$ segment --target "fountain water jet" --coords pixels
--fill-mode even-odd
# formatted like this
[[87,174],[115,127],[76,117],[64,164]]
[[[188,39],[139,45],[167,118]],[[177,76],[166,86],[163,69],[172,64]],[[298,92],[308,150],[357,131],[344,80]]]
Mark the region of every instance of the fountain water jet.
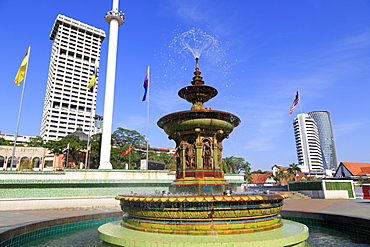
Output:
[[[308,228],[302,224],[281,219],[280,213],[286,195],[280,194],[232,193],[232,189],[225,179],[222,169],[222,142],[240,123],[240,119],[231,113],[205,108],[204,103],[217,95],[217,90],[210,86],[205,85],[198,65],[199,58],[196,56],[196,66],[193,79],[190,85],[179,90],[178,95],[192,104],[191,110],[176,112],[167,115],[158,120],[158,126],[164,129],[169,138],[176,142],[177,161],[176,178],[170,186],[169,191],[161,194],[143,195],[120,195],[116,197],[124,213],[122,222],[109,223],[99,228],[100,238],[107,242],[125,247],[138,246],[191,246],[195,244],[199,246],[205,246],[211,244],[217,246],[228,244],[232,246],[303,246],[308,236]],[[229,239],[227,235],[236,235]]]

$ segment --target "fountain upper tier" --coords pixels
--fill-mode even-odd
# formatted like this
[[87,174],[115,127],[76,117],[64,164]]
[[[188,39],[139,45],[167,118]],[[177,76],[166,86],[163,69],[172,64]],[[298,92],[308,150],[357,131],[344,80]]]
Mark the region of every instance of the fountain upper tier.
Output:
[[209,194],[222,194],[229,185],[224,178],[222,167],[222,143],[223,139],[228,138],[233,129],[240,124],[240,119],[236,116],[227,112],[212,110],[209,108],[205,108],[203,103],[217,95],[217,90],[210,86],[205,85],[198,65],[198,58],[196,58],[196,66],[193,79],[190,86],[185,87],[180,90],[178,95],[193,104],[191,110],[172,113],[165,116],[158,120],[158,126],[162,128],[168,136],[176,142],[177,162],[176,179],[169,187],[170,192],[175,193],[191,193],[200,195]]
[[165,133],[169,135],[170,139],[176,139],[171,136],[180,131],[194,131],[194,129],[198,128],[217,131],[220,130],[226,134],[230,134],[234,128],[240,124],[240,119],[235,115],[227,112],[212,110],[209,108],[205,108],[204,103],[216,96],[218,93],[216,89],[210,86],[204,84],[203,78],[200,76],[201,74],[198,63],[199,58],[196,58],[196,66],[193,79],[190,86],[187,86],[179,90],[178,95],[182,98],[193,104],[190,111],[182,111],[169,114],[161,118],[158,122],[158,126],[164,129]]
[[218,92],[217,91],[216,89],[210,86],[204,85],[204,81],[202,80],[201,73],[199,69],[198,62],[199,58],[196,58],[196,66],[193,79],[190,83],[193,85],[182,88],[178,93],[179,96],[184,99],[193,104],[192,109],[193,110],[204,110],[205,108],[203,104],[212,98],[216,96]]

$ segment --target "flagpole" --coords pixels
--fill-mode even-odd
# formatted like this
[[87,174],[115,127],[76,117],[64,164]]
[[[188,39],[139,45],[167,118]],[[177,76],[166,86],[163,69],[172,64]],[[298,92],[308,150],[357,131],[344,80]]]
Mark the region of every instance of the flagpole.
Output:
[[10,170],[12,170],[13,164],[14,164],[14,160],[16,145],[18,134],[19,127],[20,123],[20,120],[22,109],[23,100],[24,96],[24,92],[26,83],[26,79],[29,61],[31,45],[30,47],[29,45],[27,53],[28,54],[28,58],[25,71],[25,75],[24,77],[20,101],[17,123],[16,128],[14,140],[14,143],[11,160]]
[[[89,150],[89,148],[91,136],[91,130],[93,123],[94,125],[93,116],[95,112],[93,109],[91,112],[90,121],[89,131],[88,136],[87,145],[87,149],[85,163],[85,169],[89,169],[89,153],[91,149],[91,146]],[[98,73],[98,69],[99,67],[96,62],[95,67],[96,72],[96,77],[93,87],[92,85],[93,101],[94,104],[96,96],[95,87],[96,81],[98,81],[98,77],[97,79]],[[94,109],[94,107],[92,108]]]
[[147,138],[146,139],[147,143],[146,148],[146,164],[148,167],[148,163],[149,145],[149,128],[150,110],[150,83],[151,85],[150,76],[150,67],[148,64],[148,70],[147,68],[148,75],[148,79],[147,102],[147,125],[146,134]]
[[297,90],[298,94],[298,100],[299,98],[298,104],[299,102],[300,106],[301,113],[303,113],[301,100],[301,96],[299,90]]

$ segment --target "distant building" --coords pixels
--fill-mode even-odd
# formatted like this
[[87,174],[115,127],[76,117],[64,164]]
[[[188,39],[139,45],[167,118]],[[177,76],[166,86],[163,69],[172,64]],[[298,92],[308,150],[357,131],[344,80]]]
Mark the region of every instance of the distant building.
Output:
[[[33,136],[27,136],[17,135],[17,144],[21,144],[26,143],[30,141],[30,138],[33,138]],[[0,138],[4,138],[4,139],[13,143],[14,143],[15,137],[15,135],[13,134],[6,134],[0,133]]]
[[319,133],[317,125],[314,119],[307,114],[303,113],[297,115],[293,122],[295,139],[299,166],[303,172],[322,171],[324,170],[322,153],[320,144]]
[[59,14],[56,19],[49,38],[53,41],[46,91],[40,135],[45,141],[56,140],[66,136],[69,133],[76,131],[77,127],[81,127],[85,133],[93,134],[97,91],[98,83],[96,82],[92,92],[86,88],[92,76],[95,65],[99,63],[100,59],[101,44],[105,37],[104,31]]
[[47,148],[39,147],[16,147],[15,151],[14,158],[13,166],[11,168],[12,154],[13,150],[13,146],[0,146],[0,170],[19,170],[20,164],[24,161],[31,161],[32,166],[35,171],[51,169],[52,171],[53,167],[54,155],[50,153]]
[[166,153],[170,155],[174,155],[176,151],[176,149],[172,147],[160,147],[158,148],[149,148],[149,151],[152,151],[158,153]]
[[326,111],[313,111],[308,113],[315,121],[318,129],[321,149],[323,154],[323,164],[325,169],[330,169],[335,171],[338,165],[334,136],[334,133],[332,125],[332,121],[330,113]]
[[357,176],[370,177],[370,163],[366,163],[346,162],[340,162],[339,166],[338,167],[334,176],[336,178],[349,178],[355,176]]

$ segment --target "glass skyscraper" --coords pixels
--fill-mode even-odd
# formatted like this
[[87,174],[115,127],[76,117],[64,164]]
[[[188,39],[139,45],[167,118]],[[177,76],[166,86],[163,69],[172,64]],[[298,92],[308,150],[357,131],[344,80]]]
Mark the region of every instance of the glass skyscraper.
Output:
[[321,148],[323,155],[324,168],[329,169],[336,170],[338,164],[335,145],[334,136],[331,117],[330,113],[326,111],[313,111],[308,113],[315,121],[319,132],[319,136]]

